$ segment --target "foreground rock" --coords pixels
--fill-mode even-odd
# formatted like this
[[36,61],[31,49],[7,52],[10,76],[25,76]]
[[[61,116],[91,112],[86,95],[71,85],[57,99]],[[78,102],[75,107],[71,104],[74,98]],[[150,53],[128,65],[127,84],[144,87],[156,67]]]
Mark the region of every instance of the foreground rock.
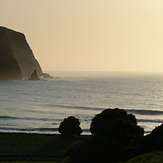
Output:
[[0,27],[0,80],[16,80],[29,79],[34,70],[36,70],[38,74],[39,77],[43,76],[44,78],[44,73],[43,73],[40,65],[34,56],[34,55],[26,39],[24,34],[8,29],[4,27]]

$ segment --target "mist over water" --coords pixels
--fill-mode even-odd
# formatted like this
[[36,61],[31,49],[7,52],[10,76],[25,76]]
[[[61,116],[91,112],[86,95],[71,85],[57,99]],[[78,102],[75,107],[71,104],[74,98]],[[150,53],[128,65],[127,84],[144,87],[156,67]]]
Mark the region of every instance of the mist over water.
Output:
[[149,74],[135,73],[101,72],[50,72],[51,75],[57,77],[51,80],[41,81],[16,81],[0,82],[0,132],[13,132],[48,133],[58,133],[57,129],[65,117],[74,116],[80,120],[83,131],[83,134],[90,134],[89,129],[92,118],[103,110],[109,108],[117,108],[123,109],[135,115],[138,121],[138,125],[144,127],[145,131],[149,132],[157,126],[161,124],[163,120],[163,74],[155,74],[147,73]]

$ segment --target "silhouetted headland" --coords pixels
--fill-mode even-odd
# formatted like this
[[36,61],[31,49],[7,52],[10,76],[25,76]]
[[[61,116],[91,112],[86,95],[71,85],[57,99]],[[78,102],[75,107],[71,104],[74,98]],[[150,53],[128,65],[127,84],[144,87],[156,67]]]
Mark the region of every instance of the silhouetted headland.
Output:
[[40,79],[40,77],[47,78],[53,78],[48,74],[46,73],[44,74],[41,67],[39,63],[36,59],[28,43],[24,34],[19,32],[14,31],[10,29],[4,27],[0,27],[0,80],[16,80],[29,79],[34,70],[36,70]]

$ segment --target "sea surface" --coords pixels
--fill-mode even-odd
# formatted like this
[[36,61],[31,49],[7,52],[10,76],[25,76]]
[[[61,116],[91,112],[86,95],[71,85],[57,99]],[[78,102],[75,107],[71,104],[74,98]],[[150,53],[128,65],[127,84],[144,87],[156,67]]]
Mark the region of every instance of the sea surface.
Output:
[[12,132],[35,133],[45,133],[49,134],[58,133],[59,124],[66,118],[70,116],[74,116],[80,120],[83,133],[81,134],[91,134],[89,130],[90,126],[91,120],[95,115],[108,108],[116,108],[125,109],[127,112],[135,115],[138,121],[138,125],[142,126],[145,130],[145,133],[149,133],[157,126],[161,125],[163,121],[163,73],[133,73],[111,72],[62,72],[54,71],[49,73],[55,77],[54,79],[35,81],[0,81],[0,132]]

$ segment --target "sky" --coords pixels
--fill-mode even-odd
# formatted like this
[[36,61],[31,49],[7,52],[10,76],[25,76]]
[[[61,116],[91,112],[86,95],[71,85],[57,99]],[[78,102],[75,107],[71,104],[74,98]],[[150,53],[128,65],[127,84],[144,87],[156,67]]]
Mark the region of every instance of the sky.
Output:
[[39,62],[43,70],[70,71],[126,71],[159,72],[163,72],[163,0],[80,0],[0,0],[0,26],[4,26],[11,29],[24,33],[29,44],[36,58]]

